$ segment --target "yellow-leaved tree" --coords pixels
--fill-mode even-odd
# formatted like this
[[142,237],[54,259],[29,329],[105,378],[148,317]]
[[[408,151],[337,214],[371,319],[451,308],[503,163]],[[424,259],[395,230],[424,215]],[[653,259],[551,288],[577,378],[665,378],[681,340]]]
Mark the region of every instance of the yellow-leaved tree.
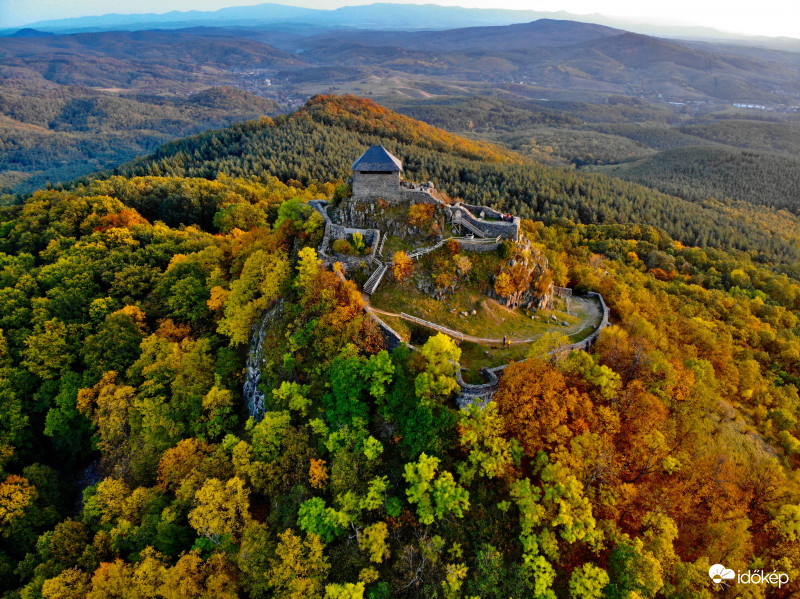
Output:
[[422,348],[420,352],[426,361],[426,369],[416,377],[415,384],[416,395],[422,399],[428,401],[438,398],[446,398],[454,391],[459,390],[456,374],[462,351],[450,337],[442,333],[438,333],[429,338]]
[[393,255],[393,276],[400,282],[407,280],[413,275],[414,269],[413,260],[406,252],[401,250],[397,252]]
[[224,540],[237,540],[241,535],[245,527],[251,520],[249,509],[249,491],[240,477],[233,477],[225,483],[219,479],[213,478],[207,480],[195,496],[196,506],[189,514],[189,523],[198,533],[218,545],[222,545]]
[[323,552],[325,546],[316,534],[308,534],[305,541],[293,533],[289,528],[283,533],[279,535],[279,542],[275,552],[275,557],[272,561],[268,576],[276,599],[305,599],[309,597],[321,597],[323,593],[324,583],[330,568],[329,563]]
[[[245,262],[240,278],[230,284],[230,293],[224,305],[224,317],[219,321],[218,331],[230,337],[232,344],[242,344],[248,342],[253,325],[261,314],[279,294],[281,286],[290,274],[289,263],[285,256],[279,253],[269,253],[263,250],[256,250]],[[219,298],[224,295],[217,291],[212,290],[212,297]]]

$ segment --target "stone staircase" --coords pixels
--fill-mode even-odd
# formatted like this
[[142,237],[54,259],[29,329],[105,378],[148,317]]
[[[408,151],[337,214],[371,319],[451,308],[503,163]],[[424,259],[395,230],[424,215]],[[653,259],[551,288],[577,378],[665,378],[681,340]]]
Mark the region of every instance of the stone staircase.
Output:
[[488,237],[482,230],[478,227],[462,216],[461,217],[461,213],[458,213],[460,218],[454,219],[454,223],[462,226],[474,234],[482,238]]
[[376,259],[379,265],[378,267],[364,284],[363,288],[364,292],[370,295],[373,294],[379,285],[383,277],[391,264],[389,263],[381,263]]
[[407,255],[412,259],[416,259],[438,249],[444,245],[447,240],[442,240],[434,245],[427,247],[418,249],[411,252]]

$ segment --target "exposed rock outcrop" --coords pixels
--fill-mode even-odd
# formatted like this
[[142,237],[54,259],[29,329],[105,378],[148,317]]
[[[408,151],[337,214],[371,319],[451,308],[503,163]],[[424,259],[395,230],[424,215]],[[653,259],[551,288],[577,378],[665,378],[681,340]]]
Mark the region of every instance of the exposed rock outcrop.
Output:
[[335,222],[362,229],[378,229],[403,238],[431,239],[442,233],[447,221],[446,206],[433,200],[429,202],[433,207],[433,217],[423,226],[413,226],[409,220],[409,210],[418,202],[413,200],[406,200],[390,203],[380,199],[372,200],[367,200],[351,197],[343,200],[332,213],[332,217]]

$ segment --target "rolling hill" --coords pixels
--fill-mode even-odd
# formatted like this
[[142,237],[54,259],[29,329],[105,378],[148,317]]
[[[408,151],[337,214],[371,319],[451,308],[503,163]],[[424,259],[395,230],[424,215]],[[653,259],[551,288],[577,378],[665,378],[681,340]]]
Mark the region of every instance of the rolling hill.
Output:
[[[599,25],[541,18],[531,23],[432,31],[332,30],[314,26],[225,28],[205,27],[171,30],[106,32],[40,36],[33,33],[0,39],[0,111],[5,154],[0,165],[0,191],[28,191],[47,181],[56,182],[121,163],[165,141],[248,118],[294,109],[317,93],[351,93],[372,98],[449,129],[503,143],[542,162],[555,165],[606,165],[649,157],[653,150],[719,144],[768,151],[790,151],[792,131],[763,133],[730,107],[733,102],[753,102],[770,107],[773,130],[783,128],[781,114],[797,103],[799,79],[790,53],[685,43],[649,37]],[[191,95],[219,87],[236,87],[267,99],[252,96],[207,98]],[[495,105],[482,116],[459,100],[476,96]],[[715,115],[736,117],[722,126]],[[513,137],[502,132],[514,126]]]
[[30,191],[47,183],[67,180],[118,165],[122,161],[151,151],[168,140],[268,114],[274,114],[280,109],[275,102],[235,88],[224,87],[210,88],[185,97],[136,94],[122,95],[66,85],[45,92],[21,88],[0,88],[0,171],[0,191]]
[[562,219],[585,223],[623,223],[656,226],[686,244],[745,251],[760,261],[781,264],[783,269],[796,269],[800,236],[800,218],[742,202],[692,201],[660,193],[644,186],[579,171],[547,167],[505,148],[457,136],[388,110],[371,101],[350,96],[318,96],[292,115],[250,122],[167,144],[154,153],[115,170],[114,174],[216,178],[220,173],[235,177],[274,175],[284,181],[292,179],[305,183],[348,179],[352,160],[368,146],[379,142],[403,161],[408,179],[434,181],[438,188],[451,195],[530,218],[556,222]]

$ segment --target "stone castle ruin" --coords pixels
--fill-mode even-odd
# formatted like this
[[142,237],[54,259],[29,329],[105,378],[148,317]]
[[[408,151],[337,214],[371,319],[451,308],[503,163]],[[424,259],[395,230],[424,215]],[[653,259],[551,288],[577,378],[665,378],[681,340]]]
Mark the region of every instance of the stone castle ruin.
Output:
[[[521,219],[487,207],[453,201],[439,193],[430,182],[422,184],[404,180],[402,162],[382,146],[371,146],[353,163],[352,194],[334,205],[322,200],[312,200],[308,204],[321,214],[325,222],[324,236],[318,251],[319,257],[330,266],[338,261],[349,272],[362,272],[368,268],[371,273],[361,286],[367,297],[374,293],[393,264],[391,256],[382,256],[387,236],[401,238],[414,247],[407,255],[416,260],[448,243],[457,242],[463,252],[495,251],[505,239],[514,241],[513,248],[503,261],[500,272],[492,278],[489,296],[512,309],[522,307],[533,310],[553,310],[553,295],[571,295],[571,290],[554,286],[547,259],[520,232]],[[462,408],[472,402],[483,403],[493,396],[504,366],[486,370],[490,382],[481,385],[467,384],[458,376],[461,392],[457,401]],[[557,350],[587,349],[608,322],[609,312],[601,296],[595,294],[602,308],[602,322],[590,336]],[[378,324],[390,349],[403,342],[399,334],[383,321],[367,300],[365,310]],[[465,334],[407,314],[394,315],[463,340]],[[432,277],[421,276],[414,280],[419,290],[434,297],[442,295]],[[341,252],[336,249],[347,246],[341,241],[353,240],[357,234],[362,249],[359,253]],[[495,284],[504,275],[507,282],[502,298],[497,295]],[[412,212],[425,218],[411,218]],[[452,235],[446,237],[447,225]],[[494,344],[499,340],[483,339]]]
[[382,199],[386,201],[393,202],[401,200],[400,185],[400,174],[402,170],[402,162],[381,146],[370,146],[353,164],[352,197],[360,199]]
[[402,179],[402,162],[382,146],[370,146],[353,164],[352,196],[344,201],[338,209],[338,222],[351,227],[361,227],[367,229],[383,229],[403,237],[412,237],[422,232],[408,226],[408,222],[400,222],[400,208],[422,203],[431,205],[435,208],[431,219],[436,220],[438,229],[442,231],[444,223],[452,223],[454,231],[467,237],[519,239],[520,218],[485,207],[468,205],[461,202],[450,203],[437,193],[431,182],[420,184]]

